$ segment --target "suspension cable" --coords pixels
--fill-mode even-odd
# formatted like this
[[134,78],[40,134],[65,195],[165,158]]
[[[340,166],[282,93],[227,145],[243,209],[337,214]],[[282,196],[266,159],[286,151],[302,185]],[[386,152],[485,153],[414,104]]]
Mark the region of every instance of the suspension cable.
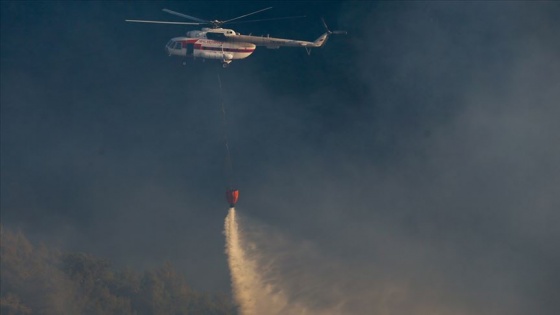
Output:
[[228,126],[223,91],[221,77],[218,70],[218,79],[220,94],[220,104],[222,115],[223,132],[225,148],[226,152],[225,161],[225,175],[227,184],[229,189],[233,189],[234,182],[233,165],[230,151],[230,147],[228,139]]

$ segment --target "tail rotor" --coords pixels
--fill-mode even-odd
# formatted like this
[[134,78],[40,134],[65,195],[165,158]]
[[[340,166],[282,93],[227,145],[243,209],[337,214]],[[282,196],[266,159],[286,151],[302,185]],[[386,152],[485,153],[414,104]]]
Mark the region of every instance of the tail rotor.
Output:
[[335,35],[346,35],[347,33],[347,31],[338,30],[332,31],[329,29],[324,19],[325,18],[321,18],[321,20],[326,31],[329,36],[334,34]]

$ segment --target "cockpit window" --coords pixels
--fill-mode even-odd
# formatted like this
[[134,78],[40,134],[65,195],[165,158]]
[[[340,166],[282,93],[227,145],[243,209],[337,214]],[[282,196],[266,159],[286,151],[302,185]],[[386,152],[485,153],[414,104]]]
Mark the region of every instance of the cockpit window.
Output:
[[173,40],[169,40],[167,44],[166,43],[166,47],[171,48],[173,48],[174,42]]
[[182,43],[180,42],[176,42],[174,48],[175,49],[181,49],[182,47]]

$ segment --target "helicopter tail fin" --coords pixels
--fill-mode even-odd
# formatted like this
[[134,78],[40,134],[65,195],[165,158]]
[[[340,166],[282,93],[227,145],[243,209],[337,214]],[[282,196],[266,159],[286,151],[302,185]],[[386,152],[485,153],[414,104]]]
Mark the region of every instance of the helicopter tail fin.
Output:
[[327,41],[330,34],[331,33],[327,32],[318,37],[313,43],[315,48],[316,47],[322,47],[326,42]]
[[313,45],[306,45],[305,48],[308,54],[308,56],[311,52],[311,48],[319,48],[323,46],[327,41],[330,35],[346,35],[347,33],[346,31],[334,30],[336,31],[331,31],[328,27],[326,23],[322,17],[322,22],[326,32],[316,39],[312,44]]
[[326,32],[323,34],[314,41],[309,45],[304,46],[308,55],[312,54],[311,53],[311,49],[314,48],[319,48],[323,46],[326,42],[327,41],[330,34],[330,32]]

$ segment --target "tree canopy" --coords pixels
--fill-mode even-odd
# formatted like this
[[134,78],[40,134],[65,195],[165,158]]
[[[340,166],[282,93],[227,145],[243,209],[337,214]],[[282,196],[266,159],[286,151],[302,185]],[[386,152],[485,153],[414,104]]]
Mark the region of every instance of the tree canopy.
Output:
[[192,289],[187,283],[185,275],[175,270],[169,261],[158,268],[140,273],[131,269],[115,270],[109,261],[86,253],[66,252],[48,248],[44,245],[34,246],[21,231],[13,231],[1,226],[1,276],[0,313],[4,315],[36,314],[53,315],[65,314],[104,315],[116,314],[123,315],[187,315],[194,314],[223,315],[236,314],[236,309],[229,296],[222,294],[199,292]]

